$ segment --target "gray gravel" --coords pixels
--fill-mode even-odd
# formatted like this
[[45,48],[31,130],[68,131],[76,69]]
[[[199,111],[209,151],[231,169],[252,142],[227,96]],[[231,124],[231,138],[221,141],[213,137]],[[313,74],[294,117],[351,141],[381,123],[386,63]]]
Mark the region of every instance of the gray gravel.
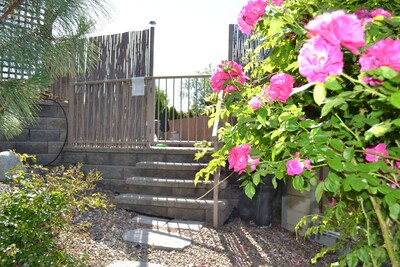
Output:
[[280,227],[279,221],[268,228],[257,227],[253,224],[236,219],[217,230],[206,226],[198,232],[185,230],[179,230],[180,233],[193,239],[192,244],[182,251],[166,251],[133,244],[123,241],[122,236],[124,232],[134,229],[148,227],[173,232],[174,230],[166,228],[160,228],[137,224],[133,218],[138,214],[120,209],[112,208],[106,213],[100,210],[87,212],[81,217],[76,220],[81,225],[86,223],[92,225],[82,231],[76,230],[68,242],[72,247],[68,250],[77,255],[84,253],[88,253],[90,266],[104,266],[116,260],[132,260],[160,264],[166,267],[195,266],[201,267],[234,266],[246,267],[257,266],[329,266],[329,262],[333,262],[335,258],[331,256],[313,265],[309,262],[322,246],[314,241],[302,238],[297,239],[295,234]]

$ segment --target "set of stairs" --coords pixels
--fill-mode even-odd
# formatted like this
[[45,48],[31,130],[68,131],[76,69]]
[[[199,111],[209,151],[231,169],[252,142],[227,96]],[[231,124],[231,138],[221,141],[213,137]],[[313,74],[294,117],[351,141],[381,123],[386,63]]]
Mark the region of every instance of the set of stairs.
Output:
[[[165,157],[167,161],[140,161],[136,163],[136,175],[126,178],[125,183],[127,189],[125,193],[116,196],[115,200],[118,207],[134,211],[141,214],[176,219],[200,221],[212,226],[213,218],[213,192],[207,194],[204,198],[198,199],[214,186],[213,181],[205,182],[200,180],[195,188],[194,181],[195,174],[208,164],[205,162],[199,163],[194,161],[194,154],[197,150],[184,148],[163,148],[163,153],[171,154],[174,157]],[[235,196],[232,191],[228,182],[224,182],[218,186],[220,187],[218,204],[219,210],[219,225],[222,225],[229,216],[235,204]],[[173,158],[173,161],[169,161],[168,158]]]

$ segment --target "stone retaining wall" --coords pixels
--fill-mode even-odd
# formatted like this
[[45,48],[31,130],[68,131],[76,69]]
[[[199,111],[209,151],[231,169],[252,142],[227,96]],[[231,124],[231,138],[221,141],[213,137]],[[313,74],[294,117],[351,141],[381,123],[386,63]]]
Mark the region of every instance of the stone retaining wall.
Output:
[[[64,103],[60,103],[60,105],[50,100],[46,100],[41,103],[41,109],[39,113],[39,119],[36,125],[29,126],[24,129],[21,135],[11,140],[0,140],[0,151],[10,150],[8,149],[14,150],[18,153],[36,154],[37,158],[37,163],[40,164],[45,165],[53,161],[60,152],[66,138],[67,132],[67,122],[63,110],[63,108],[68,115],[68,104]],[[53,164],[57,164],[61,162],[59,157]]]

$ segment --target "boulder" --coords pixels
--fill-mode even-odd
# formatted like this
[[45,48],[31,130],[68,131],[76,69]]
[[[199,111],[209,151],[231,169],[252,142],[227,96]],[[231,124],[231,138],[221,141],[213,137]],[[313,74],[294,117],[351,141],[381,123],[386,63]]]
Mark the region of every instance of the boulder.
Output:
[[5,173],[9,172],[10,170],[11,169],[19,165],[23,165],[22,164],[18,156],[15,152],[9,151],[2,151],[4,152],[0,152],[0,181],[4,181],[6,177],[5,178]]

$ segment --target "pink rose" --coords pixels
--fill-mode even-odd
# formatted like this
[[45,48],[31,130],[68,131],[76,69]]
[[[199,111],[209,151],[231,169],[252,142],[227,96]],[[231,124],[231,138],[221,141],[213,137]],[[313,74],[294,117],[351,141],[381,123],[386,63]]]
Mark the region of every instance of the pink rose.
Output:
[[335,203],[335,198],[333,197],[328,201],[328,205],[329,207],[333,207]]
[[258,158],[254,159],[249,156],[248,161],[248,165],[250,166],[251,170],[251,171],[255,171],[255,170],[257,166],[260,162],[260,158]]
[[239,173],[240,174],[246,171],[247,166],[250,165],[252,171],[254,171],[260,160],[259,158],[255,159],[251,158],[250,154],[251,148],[249,144],[242,144],[242,145],[234,147],[229,152],[228,163],[229,161],[229,169],[234,169],[234,171]]
[[291,176],[300,175],[303,171],[303,167],[301,163],[296,159],[291,159],[293,160],[289,160],[286,164],[287,174]]
[[254,26],[258,21],[264,14],[267,3],[267,1],[265,0],[253,0],[255,1],[250,0],[246,6],[244,6],[239,14],[238,19],[238,25],[240,30],[244,33],[250,35],[254,27]]
[[364,84],[369,84],[370,86],[374,86],[379,85],[384,83],[380,80],[372,78],[372,77],[365,76],[363,77],[362,78],[362,82],[366,83]]
[[268,95],[271,102],[277,100],[277,98],[280,102],[285,103],[287,99],[288,99],[292,91],[295,80],[291,75],[282,73],[283,74],[278,74],[271,77],[270,84],[266,90],[266,92]]
[[260,100],[260,96],[253,96],[249,102],[248,103],[251,107],[253,110],[257,110],[261,108],[262,104],[262,101]]
[[396,161],[395,164],[395,168],[400,169],[400,161]]
[[333,45],[320,37],[310,39],[305,43],[301,49],[298,57],[299,65],[299,71],[301,75],[307,78],[308,82],[325,82],[326,78],[330,75],[338,75],[342,73],[343,67],[343,54],[341,51],[340,46],[336,45]]
[[389,37],[379,41],[365,51],[365,55],[360,56],[359,62],[361,66],[361,71],[365,71],[383,66],[391,67],[393,69],[400,72],[400,40],[394,40]]
[[218,67],[211,77],[211,85],[214,92],[219,92],[223,90],[227,93],[238,90],[236,86],[237,83],[244,84],[246,80],[246,76],[243,73],[241,65],[233,61],[223,61]]
[[286,165],[287,173],[288,175],[293,176],[302,174],[304,168],[308,169],[309,171],[313,170],[311,169],[310,160],[308,159],[304,159],[301,163],[299,152],[296,152],[295,157],[296,158],[288,161],[287,161]]
[[355,54],[359,54],[357,48],[365,46],[365,41],[363,25],[362,21],[358,19],[356,15],[345,14],[345,11],[340,10],[329,13],[326,13],[318,16],[308,23],[305,28],[309,30],[310,35],[314,37],[320,37],[324,39],[333,45],[337,45],[341,44]]
[[379,143],[379,144],[373,147],[366,148],[366,152],[364,152],[365,160],[368,162],[376,162],[380,159],[382,159],[382,157],[374,154],[370,154],[367,152],[372,152],[388,156],[390,155],[386,149],[386,144],[382,143]]
[[377,8],[379,9],[372,10],[370,13],[371,17],[374,18],[378,16],[383,16],[387,18],[391,18],[392,16],[393,15],[389,12],[381,8]]
[[273,5],[280,6],[283,4],[284,0],[271,0],[271,2]]

